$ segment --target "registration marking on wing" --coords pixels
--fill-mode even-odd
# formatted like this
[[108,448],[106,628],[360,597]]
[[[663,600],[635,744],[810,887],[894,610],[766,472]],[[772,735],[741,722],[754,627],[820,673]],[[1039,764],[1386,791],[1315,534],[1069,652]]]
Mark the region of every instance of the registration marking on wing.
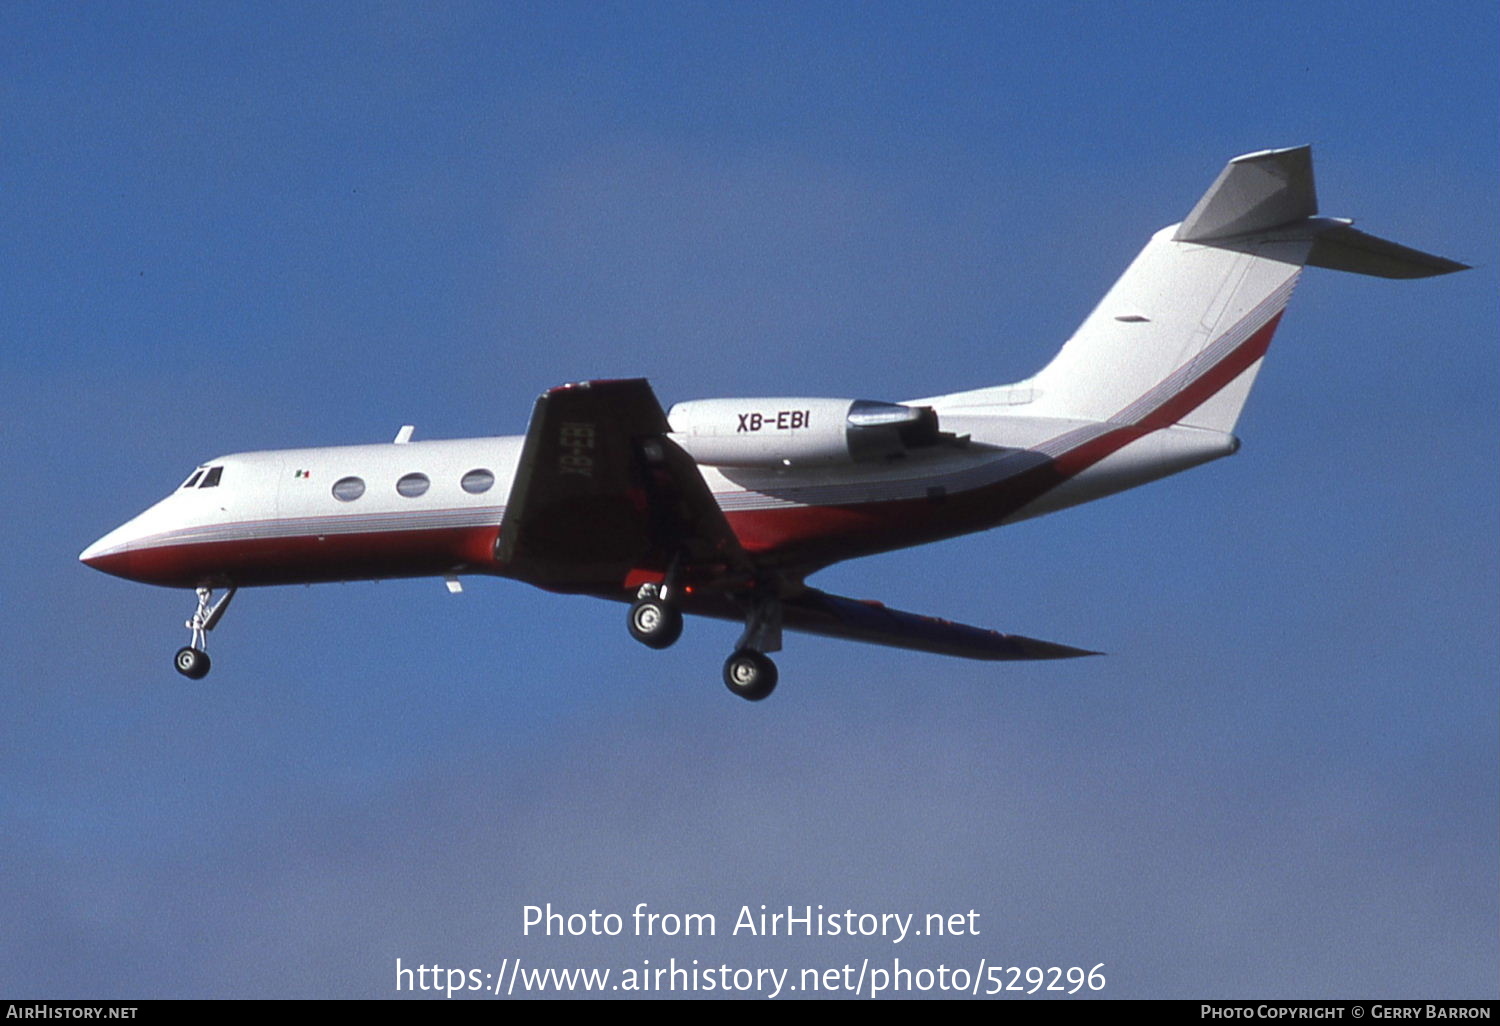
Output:
[[592,422],[562,422],[559,431],[559,447],[558,468],[559,474],[574,474],[586,477],[593,477],[594,459],[591,453],[596,448],[596,428]]

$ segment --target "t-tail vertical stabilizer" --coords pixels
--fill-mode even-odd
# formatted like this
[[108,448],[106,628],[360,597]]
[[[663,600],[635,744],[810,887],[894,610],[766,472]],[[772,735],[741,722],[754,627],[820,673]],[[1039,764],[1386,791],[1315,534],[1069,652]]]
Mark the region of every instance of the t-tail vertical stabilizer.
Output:
[[1304,264],[1385,277],[1424,277],[1464,269],[1464,265],[1358,232],[1346,221],[1318,217],[1310,146],[1249,153],[1231,160],[1182,223],[1159,230],[1053,360],[1029,381],[924,401],[942,410],[1006,404],[1011,411],[1028,416],[1164,427],[1176,424],[1228,434],[1235,426],[1268,345]]

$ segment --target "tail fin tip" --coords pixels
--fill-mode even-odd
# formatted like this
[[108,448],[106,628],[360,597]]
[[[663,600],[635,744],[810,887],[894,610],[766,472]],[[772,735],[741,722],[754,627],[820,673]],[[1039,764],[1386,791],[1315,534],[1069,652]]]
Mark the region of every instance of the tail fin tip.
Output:
[[1201,242],[1271,229],[1310,218],[1318,214],[1310,144],[1296,147],[1258,151],[1238,156],[1229,161],[1213,184],[1179,226],[1172,240],[1180,242]]

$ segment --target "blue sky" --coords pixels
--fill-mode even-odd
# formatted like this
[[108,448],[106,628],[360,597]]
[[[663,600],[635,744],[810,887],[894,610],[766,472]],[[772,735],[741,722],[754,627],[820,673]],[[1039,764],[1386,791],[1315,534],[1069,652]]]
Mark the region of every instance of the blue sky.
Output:
[[[0,996],[389,996],[402,963],[638,966],[643,958],[816,968],[900,956],[905,964],[1106,965],[1109,996],[1495,996],[1500,947],[1497,649],[1497,27],[1494,4],[1185,4],[7,5],[1,12],[0,361],[8,535],[0,560],[0,643],[6,656],[0,767]],[[756,707],[731,698],[717,679],[736,629],[697,621],[665,654],[629,641],[620,607],[479,579],[455,599],[435,580],[242,593],[213,640],[214,675],[193,685],[170,670],[191,597],[103,577],[75,563],[79,549],[169,491],[201,459],[238,450],[387,440],[405,422],[426,438],[522,432],[535,394],[568,379],[645,374],[665,401],[725,395],[823,394],[898,399],[1023,378],[1048,359],[1155,228],[1180,219],[1233,154],[1312,142],[1323,213],[1477,266],[1460,276],[1404,283],[1311,270],[1302,280],[1239,428],[1245,447],[1235,458],[1099,503],[999,531],[829,569],[816,582],[829,589],[1111,653],[1080,663],[1002,667],[790,636],[777,695]],[[742,904],[981,914],[981,936],[919,943],[724,937]],[[715,912],[721,936],[688,942],[522,937],[522,906],[549,902],[566,910]]]

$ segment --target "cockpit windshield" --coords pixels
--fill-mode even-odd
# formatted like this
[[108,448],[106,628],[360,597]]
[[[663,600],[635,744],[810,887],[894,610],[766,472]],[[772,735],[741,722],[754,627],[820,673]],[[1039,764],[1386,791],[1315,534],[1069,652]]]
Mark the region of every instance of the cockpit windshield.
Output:
[[182,489],[216,487],[220,482],[223,471],[223,466],[198,467],[180,487]]

